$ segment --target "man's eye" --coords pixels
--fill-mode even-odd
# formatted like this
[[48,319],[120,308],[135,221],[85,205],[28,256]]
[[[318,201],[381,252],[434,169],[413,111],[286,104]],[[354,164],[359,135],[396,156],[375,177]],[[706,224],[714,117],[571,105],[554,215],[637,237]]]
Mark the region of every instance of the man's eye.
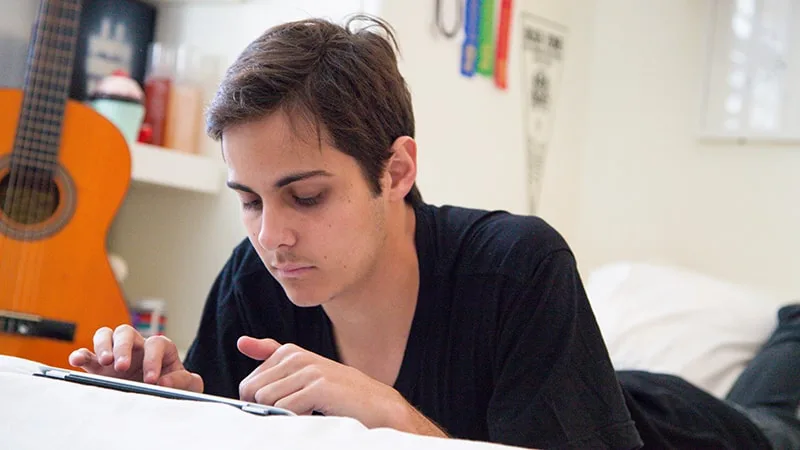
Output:
[[303,197],[293,196],[294,200],[298,206],[309,207],[315,206],[319,203],[321,198],[321,194],[310,197]]
[[257,199],[251,201],[245,202],[244,201],[242,205],[245,210],[258,210],[260,209],[261,201]]

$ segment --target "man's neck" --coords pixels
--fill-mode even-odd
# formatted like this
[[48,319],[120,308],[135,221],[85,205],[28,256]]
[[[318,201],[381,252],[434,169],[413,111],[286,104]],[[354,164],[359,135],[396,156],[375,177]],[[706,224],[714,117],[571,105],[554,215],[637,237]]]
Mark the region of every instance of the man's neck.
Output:
[[419,264],[415,244],[416,220],[414,210],[405,205],[399,217],[387,217],[387,223],[399,224],[387,232],[386,243],[369,279],[347,298],[340,298],[322,306],[332,322],[337,345],[343,362],[356,367],[376,363],[375,355],[400,353],[401,358],[404,351],[416,307],[419,287]]

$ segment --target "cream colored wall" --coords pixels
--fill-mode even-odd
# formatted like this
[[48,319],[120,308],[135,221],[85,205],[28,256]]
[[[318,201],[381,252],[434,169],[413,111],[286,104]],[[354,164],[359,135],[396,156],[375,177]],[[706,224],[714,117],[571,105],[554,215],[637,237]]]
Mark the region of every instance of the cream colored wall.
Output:
[[0,36],[12,36],[16,37],[29,38],[31,30],[31,26],[35,18],[39,8],[40,1],[36,0],[0,0],[0,7],[8,13],[0,15]]
[[629,258],[659,261],[677,264],[743,283],[752,284],[783,293],[788,299],[800,297],[800,146],[706,144],[696,139],[709,8],[706,1],[650,0],[646,3],[629,0],[597,0],[594,18],[586,118],[579,205],[574,240],[585,271],[614,259]]
[[570,36],[567,45],[568,61],[564,67],[563,80],[565,88],[559,92],[561,99],[556,112],[559,119],[554,128],[545,174],[540,214],[566,235],[571,233],[577,190],[579,149],[584,125],[583,108],[586,84],[586,51],[589,33],[586,25],[592,9],[589,3],[582,9],[576,0],[514,1],[509,69],[509,87],[507,91],[497,90],[490,79],[477,76],[471,80],[459,74],[460,50],[464,34],[449,40],[433,32],[434,2],[409,2],[386,1],[381,13],[397,30],[402,51],[401,68],[410,86],[414,100],[419,147],[419,184],[426,200],[433,203],[447,203],[524,213],[528,212],[524,145],[520,15],[524,10],[568,27]]
[[23,83],[26,56],[31,33],[31,27],[39,8],[39,1],[33,0],[0,0],[0,10],[8,12],[0,16],[0,57],[3,61],[0,65],[0,87],[8,87],[21,88]]

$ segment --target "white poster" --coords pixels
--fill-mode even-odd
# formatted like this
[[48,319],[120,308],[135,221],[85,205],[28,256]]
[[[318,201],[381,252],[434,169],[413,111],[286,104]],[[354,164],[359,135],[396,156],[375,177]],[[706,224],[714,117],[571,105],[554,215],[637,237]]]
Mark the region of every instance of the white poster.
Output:
[[521,19],[523,46],[522,77],[524,101],[524,127],[528,174],[528,193],[530,214],[536,214],[539,207],[544,168],[552,126],[556,102],[556,94],[559,90],[562,68],[566,28],[551,21],[523,12]]

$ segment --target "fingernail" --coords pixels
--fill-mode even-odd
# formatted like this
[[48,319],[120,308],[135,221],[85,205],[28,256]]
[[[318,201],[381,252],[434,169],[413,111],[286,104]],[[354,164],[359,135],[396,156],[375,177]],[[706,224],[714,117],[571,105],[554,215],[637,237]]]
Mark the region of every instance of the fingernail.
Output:
[[151,370],[147,372],[145,376],[145,380],[153,380],[155,377],[155,372]]
[[105,360],[109,359],[107,358],[112,354],[108,351],[103,351],[101,355],[100,354],[101,359]]

